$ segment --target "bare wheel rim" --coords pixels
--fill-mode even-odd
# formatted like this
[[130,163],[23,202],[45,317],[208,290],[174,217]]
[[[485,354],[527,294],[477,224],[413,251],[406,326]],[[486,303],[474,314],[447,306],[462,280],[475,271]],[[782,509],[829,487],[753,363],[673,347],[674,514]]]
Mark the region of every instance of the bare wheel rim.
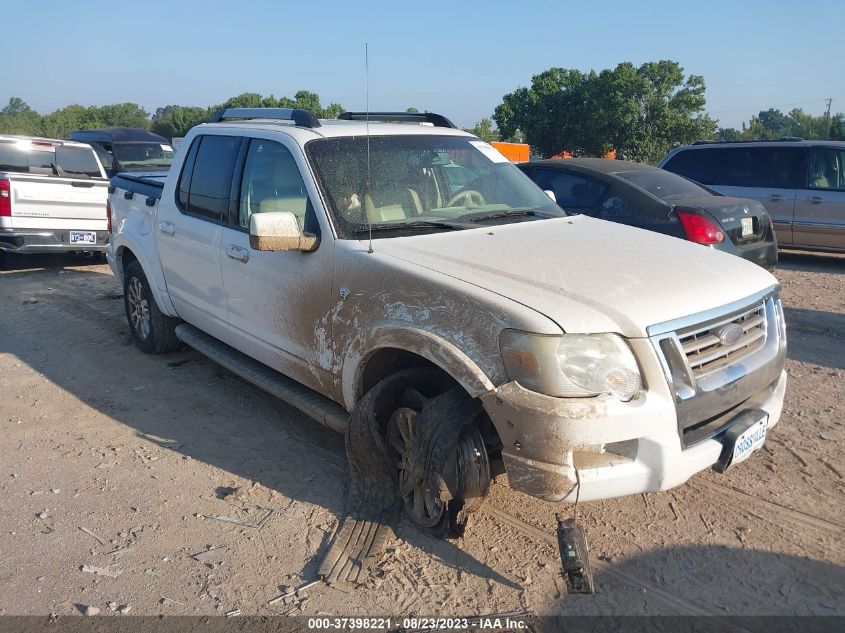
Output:
[[133,277],[129,280],[127,292],[128,314],[130,323],[138,337],[145,341],[149,337],[150,331],[150,315],[149,302],[147,298],[142,284],[138,278]]
[[425,480],[410,481],[409,460],[417,433],[417,411],[408,407],[399,407],[392,415],[388,423],[388,445],[394,453],[399,473],[399,485],[403,503],[406,510],[418,524],[427,527],[434,527],[441,521],[446,509],[446,504],[440,499],[439,490],[432,490]]

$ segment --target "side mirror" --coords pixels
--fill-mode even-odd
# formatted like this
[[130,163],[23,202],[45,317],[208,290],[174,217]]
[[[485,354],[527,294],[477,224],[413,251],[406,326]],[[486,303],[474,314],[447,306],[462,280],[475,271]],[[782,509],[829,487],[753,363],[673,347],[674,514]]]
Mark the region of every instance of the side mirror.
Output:
[[553,190],[544,190],[544,192],[553,202],[557,203],[556,196]]
[[317,236],[302,231],[297,216],[289,212],[253,213],[250,218],[250,247],[255,250],[262,251],[298,251],[309,252],[316,249],[318,242]]

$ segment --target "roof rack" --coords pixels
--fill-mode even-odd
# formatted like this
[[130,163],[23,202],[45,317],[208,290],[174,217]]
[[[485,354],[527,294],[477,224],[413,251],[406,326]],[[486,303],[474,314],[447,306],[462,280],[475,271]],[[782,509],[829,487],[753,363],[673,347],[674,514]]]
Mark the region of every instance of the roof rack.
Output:
[[295,126],[314,128],[321,127],[321,124],[311,111],[303,109],[279,108],[228,108],[220,110],[213,115],[209,122],[214,123],[235,119],[267,119],[288,120],[293,122]]
[[429,112],[420,113],[408,112],[347,112],[340,113],[337,118],[341,120],[360,121],[368,120],[382,122],[404,122],[429,123],[436,127],[443,127],[457,129],[456,125],[443,115]]
[[801,137],[793,137],[789,136],[787,137],[782,137],[775,139],[748,139],[727,141],[725,140],[698,140],[691,144],[698,145],[728,143],[755,143],[778,142],[799,142],[807,140]]

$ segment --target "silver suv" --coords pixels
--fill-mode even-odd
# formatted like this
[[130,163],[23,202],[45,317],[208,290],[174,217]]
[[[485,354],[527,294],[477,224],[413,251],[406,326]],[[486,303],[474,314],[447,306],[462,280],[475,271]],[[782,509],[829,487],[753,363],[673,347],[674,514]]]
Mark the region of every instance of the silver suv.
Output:
[[773,221],[778,242],[782,247],[839,252],[845,252],[845,142],[827,141],[783,140],[746,142],[701,142],[672,149],[658,166],[714,188],[725,195],[758,199],[765,205]]

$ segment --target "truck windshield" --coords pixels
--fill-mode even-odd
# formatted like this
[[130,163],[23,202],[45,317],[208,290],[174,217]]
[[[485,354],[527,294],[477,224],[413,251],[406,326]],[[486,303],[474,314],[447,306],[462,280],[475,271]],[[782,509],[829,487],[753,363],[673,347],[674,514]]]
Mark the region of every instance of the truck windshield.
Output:
[[370,136],[368,145],[366,137],[345,137],[314,140],[307,143],[306,150],[341,238],[354,240],[370,229],[380,232],[380,237],[390,237],[410,231],[429,232],[470,228],[564,216],[564,212],[526,176],[488,144],[470,137],[414,135]]
[[113,155],[121,169],[132,171],[145,170],[152,168],[159,168],[168,169],[173,159],[174,151],[171,145],[147,142],[134,142],[130,143],[114,143],[112,147]]
[[615,175],[633,184],[665,202],[670,202],[679,200],[713,195],[707,190],[693,182],[668,171],[653,169],[622,172],[616,172]]

